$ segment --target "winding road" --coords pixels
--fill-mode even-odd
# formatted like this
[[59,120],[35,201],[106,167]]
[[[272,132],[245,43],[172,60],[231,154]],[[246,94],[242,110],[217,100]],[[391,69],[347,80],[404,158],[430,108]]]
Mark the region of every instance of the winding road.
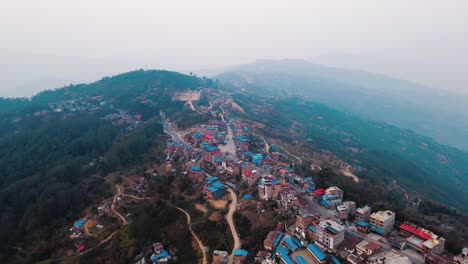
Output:
[[237,208],[237,196],[234,191],[230,188],[228,187],[227,189],[231,196],[232,201],[229,208],[228,214],[226,215],[226,219],[229,225],[232,235],[233,235],[234,243],[233,249],[231,254],[229,257],[228,263],[233,263],[234,255],[235,250],[240,249],[241,245],[241,242],[237,231],[235,225],[233,217],[233,215]]
[[196,241],[203,255],[203,259],[202,263],[205,264],[207,264],[207,259],[204,245],[203,244],[196,234],[194,232],[192,229],[191,220],[191,218],[187,211],[179,207],[175,206],[174,207],[185,214],[187,218],[187,223],[189,227],[189,230]]

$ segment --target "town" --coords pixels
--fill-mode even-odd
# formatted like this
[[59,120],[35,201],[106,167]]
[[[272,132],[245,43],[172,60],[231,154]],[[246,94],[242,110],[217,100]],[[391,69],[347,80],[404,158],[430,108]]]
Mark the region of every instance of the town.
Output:
[[[259,124],[230,114],[233,109],[242,112],[243,108],[234,103],[228,93],[220,93],[206,88],[204,96],[210,97],[209,106],[193,106],[201,97],[200,92],[187,91],[176,95],[173,100],[185,101],[190,110],[211,116],[208,122],[198,124],[183,130],[161,110],[158,115],[168,136],[164,152],[165,158],[163,167],[174,172],[181,171],[179,175],[190,182],[190,190],[204,199],[207,205],[197,204],[204,212],[207,206],[227,211],[209,215],[209,221],[227,220],[234,242],[232,250],[212,248],[208,249],[194,231],[191,231],[203,255],[202,263],[208,263],[208,258],[213,264],[234,263],[259,263],[266,264],[283,263],[287,264],[320,263],[430,263],[466,263],[468,250],[464,248],[462,256],[453,256],[444,251],[445,238],[413,223],[396,221],[396,212],[388,210],[373,210],[371,206],[346,200],[344,191],[338,186],[319,186],[311,175],[298,175],[292,164],[300,159],[279,145],[254,132]],[[114,186],[116,195],[99,203],[96,214],[88,212],[86,217],[76,220],[70,228],[72,248],[67,251],[67,255],[83,254],[109,240],[116,234],[120,226],[132,223],[132,214],[127,211],[128,207],[138,201],[152,198],[152,192],[147,191],[149,178],[158,176],[158,170],[150,166],[143,175],[128,176],[114,175],[105,179]],[[94,111],[106,107],[108,113],[102,118],[121,128],[122,133],[128,133],[141,124],[141,115],[110,107],[99,97],[49,104],[54,113],[82,111]],[[252,253],[250,248],[243,244],[240,228],[247,229],[251,227],[237,225],[239,217],[247,218],[252,226],[263,225],[272,227],[262,239],[256,242],[260,250]],[[160,241],[155,241],[147,250],[138,255],[136,263],[144,264],[148,258],[153,263],[169,263],[176,255]],[[337,159],[331,153],[323,152],[326,159],[358,181],[357,177],[352,174],[349,164]],[[189,212],[179,207],[175,207],[185,214],[190,222]],[[312,165],[312,170],[321,171],[320,165]],[[48,115],[46,110],[36,115]]]
[[[205,124],[200,124],[185,131],[178,131],[176,124],[166,120],[165,131],[172,136],[166,144],[167,162],[171,163],[175,157],[183,157],[185,170],[184,174],[189,178],[195,188],[202,192],[211,203],[233,194],[241,198],[236,207],[238,211],[255,204],[256,214],[267,214],[265,207],[266,202],[275,202],[274,212],[283,216],[286,221],[274,223],[278,227],[270,231],[263,241],[263,250],[258,251],[253,259],[259,263],[269,264],[276,263],[343,263],[424,263],[463,263],[462,259],[450,255],[444,252],[445,238],[410,222],[397,223],[394,212],[387,210],[375,211],[368,205],[358,205],[353,201],[343,200],[344,192],[337,186],[317,186],[311,177],[299,177],[289,165],[288,154],[281,151],[281,146],[271,144],[264,139],[250,132],[249,125],[240,119],[231,118],[226,114],[221,102],[228,100],[217,100],[220,105],[219,119],[214,118]],[[240,243],[232,251],[231,256],[228,251],[213,250],[213,263],[248,263],[248,249],[243,249]],[[239,236],[234,228],[233,237]],[[240,199],[233,198],[232,203]]]

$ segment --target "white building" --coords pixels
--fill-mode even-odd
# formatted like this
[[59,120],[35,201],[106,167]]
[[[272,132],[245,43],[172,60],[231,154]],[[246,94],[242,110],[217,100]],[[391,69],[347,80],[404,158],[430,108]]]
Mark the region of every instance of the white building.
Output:
[[332,220],[324,220],[319,223],[316,229],[315,239],[316,243],[324,248],[333,250],[338,248],[344,241],[345,227]]

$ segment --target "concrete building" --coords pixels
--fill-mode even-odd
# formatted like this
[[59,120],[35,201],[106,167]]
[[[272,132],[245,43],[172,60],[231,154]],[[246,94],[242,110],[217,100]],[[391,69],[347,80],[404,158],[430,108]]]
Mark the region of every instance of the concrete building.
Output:
[[411,223],[404,223],[399,226],[400,232],[402,236],[407,238],[406,241],[408,245],[417,250],[425,254],[431,253],[436,254],[441,254],[444,250],[445,243],[445,239],[437,235],[430,231]]
[[285,235],[281,232],[277,231],[271,231],[267,236],[264,241],[264,248],[268,250],[274,250],[278,245],[284,236]]
[[213,255],[213,259],[212,264],[227,264],[228,262],[229,253],[226,251],[214,250]]
[[391,211],[387,210],[388,211],[379,211],[372,214],[371,214],[370,218],[371,230],[372,231],[381,235],[385,235],[392,231],[394,227],[395,219],[395,213]]
[[334,213],[335,217],[339,218],[340,220],[344,220],[348,219],[349,215],[349,209],[347,205],[343,204],[344,205],[338,205],[336,208]]
[[338,248],[342,244],[344,240],[345,227],[332,220],[320,221],[316,228],[315,238],[315,242],[324,248],[333,250]]
[[359,208],[356,209],[355,217],[356,221],[358,221],[369,222],[370,220],[371,211],[371,207],[367,205],[366,206]]

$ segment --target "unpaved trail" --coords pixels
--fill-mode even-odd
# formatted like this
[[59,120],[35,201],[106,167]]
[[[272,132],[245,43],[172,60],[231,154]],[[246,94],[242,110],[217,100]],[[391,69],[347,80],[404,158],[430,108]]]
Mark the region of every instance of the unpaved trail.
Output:
[[115,205],[118,196],[122,195],[122,193],[119,185],[116,184],[112,182],[107,178],[105,178],[106,181],[110,183],[110,184],[115,186],[117,190],[117,194],[112,198],[111,210],[123,223],[125,225],[127,221],[126,220],[124,216],[119,213],[119,212],[115,210]]
[[207,259],[206,255],[205,248],[202,242],[194,232],[192,229],[191,222],[191,218],[187,211],[179,207],[175,206],[174,207],[182,212],[186,215],[187,219],[187,223],[189,227],[189,230],[196,241],[203,255],[203,259],[202,262],[203,264],[207,264]]
[[287,150],[283,147],[281,145],[281,149],[287,153],[289,155],[295,158],[296,159],[302,164],[302,159],[298,157],[297,156],[292,154]]
[[237,208],[237,196],[231,188],[227,188],[231,196],[232,201],[229,208],[228,214],[226,215],[226,219],[228,222],[234,241],[234,246],[231,254],[229,257],[228,263],[233,263],[234,255],[235,250],[240,249],[241,245],[240,239],[234,223],[233,215]]

